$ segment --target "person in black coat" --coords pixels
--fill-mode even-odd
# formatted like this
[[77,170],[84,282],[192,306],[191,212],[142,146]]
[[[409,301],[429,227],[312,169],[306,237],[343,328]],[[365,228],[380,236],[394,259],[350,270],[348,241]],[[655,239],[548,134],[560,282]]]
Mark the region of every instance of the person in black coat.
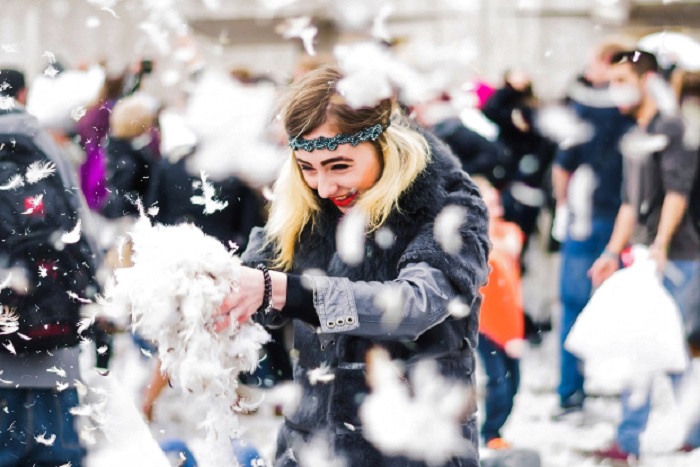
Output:
[[[366,378],[368,357],[376,347],[403,364],[402,380],[411,392],[415,368],[430,361],[443,378],[462,387],[467,395],[475,385],[475,354],[481,298],[479,291],[488,276],[488,215],[478,190],[447,146],[429,133],[417,130],[404,120],[392,98],[371,107],[354,109],[345,103],[336,87],[343,76],[334,68],[326,67],[308,73],[290,88],[282,116],[292,151],[276,184],[269,219],[264,228],[254,229],[239,274],[239,289],[223,299],[219,327],[253,318],[273,327],[292,321],[296,354],[294,381],[303,389],[298,409],[288,414],[279,434],[275,466],[295,466],[305,447],[319,436],[328,441],[333,455],[344,458],[348,466],[427,466],[428,461],[390,450],[371,437],[360,414],[361,404],[370,391]],[[459,452],[446,452],[445,466],[478,467],[478,437],[474,406],[458,410],[457,431],[460,435]],[[338,223],[365,212],[367,223],[362,247],[351,255]],[[461,240],[457,245],[447,245],[435,238],[436,217],[447,207],[465,214],[461,225],[445,235]],[[401,313],[392,317],[379,299],[391,292],[401,298]],[[312,373],[323,367],[334,378],[314,385]],[[467,316],[449,311],[455,299],[470,309]],[[418,434],[431,431],[429,426],[420,426]]]
[[537,103],[529,77],[522,70],[510,70],[505,74],[503,87],[497,90],[486,102],[482,109],[483,114],[497,125],[500,131],[498,141],[508,149],[510,165],[506,169],[505,181],[507,185],[502,194],[504,209],[504,219],[518,224],[526,236],[526,242],[535,230],[537,218],[540,208],[547,202],[545,184],[556,149],[555,144],[541,134],[536,127],[536,111]]
[[106,143],[107,163],[107,182],[108,193],[107,198],[101,209],[101,213],[110,220],[126,216],[139,216],[135,200],[145,198],[148,192],[151,179],[151,173],[155,159],[149,147],[151,130],[155,124],[156,112],[152,104],[142,96],[133,95],[116,102],[110,116],[110,134]]

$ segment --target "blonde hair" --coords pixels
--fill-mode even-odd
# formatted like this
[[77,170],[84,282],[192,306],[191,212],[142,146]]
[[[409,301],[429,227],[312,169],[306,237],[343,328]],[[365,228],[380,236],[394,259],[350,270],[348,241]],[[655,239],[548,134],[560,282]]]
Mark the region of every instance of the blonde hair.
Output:
[[131,139],[139,136],[145,133],[153,126],[156,116],[156,112],[151,103],[146,99],[138,95],[132,95],[117,101],[112,110],[110,116],[110,130],[113,136],[125,139]]
[[[382,172],[375,185],[359,198],[356,207],[367,214],[369,232],[376,230],[385,222],[393,210],[399,210],[398,202],[400,197],[426,167],[430,159],[430,151],[427,141],[421,134],[410,128],[393,101],[387,98],[375,107],[354,109],[345,103],[336,90],[337,83],[342,77],[338,71],[331,67],[322,67],[307,74],[290,88],[284,101],[281,114],[288,137],[298,137],[306,135],[325,123],[333,125],[340,133],[351,134],[378,123],[385,125],[391,123],[374,143],[382,166]],[[273,266],[282,270],[291,269],[297,244],[303,231],[309,223],[314,224],[321,209],[318,196],[305,181],[292,152],[285,164],[274,188],[274,196],[266,229],[267,243],[272,245],[276,256]]]

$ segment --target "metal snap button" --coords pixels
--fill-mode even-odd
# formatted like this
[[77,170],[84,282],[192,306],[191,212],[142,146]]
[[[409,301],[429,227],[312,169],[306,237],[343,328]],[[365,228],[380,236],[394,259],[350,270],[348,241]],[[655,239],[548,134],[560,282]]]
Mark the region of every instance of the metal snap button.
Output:
[[327,327],[330,328],[334,328],[336,324],[336,323],[332,321],[328,321],[327,323]]
[[339,318],[336,320],[336,324],[339,326],[343,326],[345,324],[345,320],[343,318]]
[[346,323],[349,325],[353,324],[355,321],[354,317],[351,316],[346,318]]

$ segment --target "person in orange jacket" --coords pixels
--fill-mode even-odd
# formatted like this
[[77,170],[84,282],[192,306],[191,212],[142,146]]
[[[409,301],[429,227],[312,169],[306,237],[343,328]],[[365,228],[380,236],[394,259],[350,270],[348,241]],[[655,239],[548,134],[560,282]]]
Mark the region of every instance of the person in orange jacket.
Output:
[[490,271],[488,283],[481,290],[483,297],[479,329],[478,352],[482,360],[487,378],[485,401],[485,415],[481,430],[481,434],[488,449],[501,449],[511,447],[501,436],[501,430],[511,412],[519,384],[519,360],[514,356],[517,342],[522,342],[524,334],[524,321],[521,286],[520,257],[524,236],[518,225],[502,220],[503,210],[498,191],[485,179],[475,177],[474,181],[478,185],[489,212],[489,236],[493,246],[489,258]]

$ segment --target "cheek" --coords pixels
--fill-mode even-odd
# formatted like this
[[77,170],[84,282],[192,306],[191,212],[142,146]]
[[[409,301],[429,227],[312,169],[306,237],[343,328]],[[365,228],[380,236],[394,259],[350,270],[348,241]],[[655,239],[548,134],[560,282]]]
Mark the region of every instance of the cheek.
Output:
[[316,189],[317,187],[317,183],[315,175],[311,175],[304,171],[301,171],[301,176],[304,181],[311,189]]

